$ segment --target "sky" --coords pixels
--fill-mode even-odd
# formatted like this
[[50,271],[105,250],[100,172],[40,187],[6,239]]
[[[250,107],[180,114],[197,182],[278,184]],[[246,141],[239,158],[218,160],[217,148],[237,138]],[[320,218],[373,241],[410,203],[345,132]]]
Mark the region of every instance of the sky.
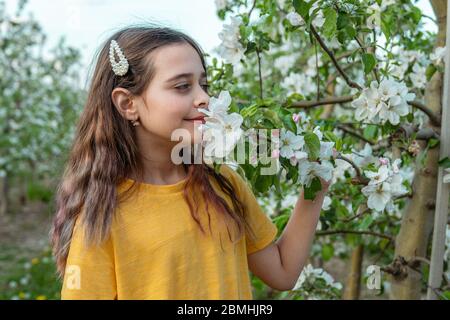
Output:
[[[91,63],[95,53],[102,42],[116,30],[130,23],[138,23],[150,20],[179,29],[193,37],[207,53],[212,54],[212,49],[221,43],[218,34],[222,29],[223,22],[216,16],[214,0],[110,0],[29,0],[25,10],[31,13],[40,23],[48,37],[48,47],[53,47],[61,36],[66,36],[67,44],[81,50],[83,63],[86,67]],[[428,0],[418,0],[417,4],[425,14],[434,17],[434,15]],[[19,0],[6,0],[6,8],[8,12],[13,13]],[[435,26],[430,20],[426,19],[428,29],[435,31]]]

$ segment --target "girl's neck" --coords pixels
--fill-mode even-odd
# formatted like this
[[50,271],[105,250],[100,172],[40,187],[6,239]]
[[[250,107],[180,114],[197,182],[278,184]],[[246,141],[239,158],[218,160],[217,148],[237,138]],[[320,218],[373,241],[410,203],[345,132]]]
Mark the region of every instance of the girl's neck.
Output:
[[175,184],[187,178],[187,172],[183,164],[179,165],[171,164],[173,166],[170,166],[166,163],[157,163],[153,162],[149,164],[147,160],[143,160],[144,166],[144,175],[142,178],[144,183],[159,185],[166,185]]
[[143,174],[143,178],[135,177],[137,181],[150,184],[162,185],[169,184],[174,184],[183,180],[187,177],[187,170],[183,164],[175,164],[171,158],[172,149],[176,144],[176,142],[168,143],[155,137],[149,137],[149,133],[144,133],[145,137],[140,135],[138,130],[137,140],[144,171]]

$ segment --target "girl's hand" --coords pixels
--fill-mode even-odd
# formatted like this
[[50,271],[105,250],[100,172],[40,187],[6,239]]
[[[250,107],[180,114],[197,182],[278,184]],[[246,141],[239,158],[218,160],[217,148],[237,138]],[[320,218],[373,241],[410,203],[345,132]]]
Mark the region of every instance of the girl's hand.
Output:
[[321,182],[322,188],[322,190],[320,192],[326,193],[328,191],[329,187],[331,184],[331,179],[328,181],[325,180],[320,177],[319,178]]

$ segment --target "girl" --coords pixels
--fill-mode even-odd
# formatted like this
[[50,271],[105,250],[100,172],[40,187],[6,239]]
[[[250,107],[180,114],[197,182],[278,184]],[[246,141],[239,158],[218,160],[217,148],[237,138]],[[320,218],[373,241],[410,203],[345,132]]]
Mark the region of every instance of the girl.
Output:
[[[171,133],[177,129],[185,129],[194,136],[194,122],[190,120],[202,115],[197,108],[208,108],[209,101],[204,55],[196,42],[184,33],[164,27],[127,27],[118,32],[105,42],[99,54],[85,106],[80,118],[67,166],[57,193],[57,211],[51,232],[53,248],[59,274],[63,278],[62,299],[252,299],[248,269],[274,289],[283,290],[292,289],[307,259],[327,184],[323,181],[323,189],[314,202],[305,200],[300,196],[291,218],[281,237],[275,242],[277,228],[261,209],[246,182],[228,166],[222,164],[218,173],[209,164],[175,164],[171,159],[172,150],[177,142],[171,140]],[[191,144],[198,142],[193,139],[187,142]]]

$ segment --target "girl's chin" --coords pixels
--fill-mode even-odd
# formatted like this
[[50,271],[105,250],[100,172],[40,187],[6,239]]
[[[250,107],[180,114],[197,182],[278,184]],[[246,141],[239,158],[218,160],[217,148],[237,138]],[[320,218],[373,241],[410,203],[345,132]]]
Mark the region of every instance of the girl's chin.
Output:
[[202,133],[199,131],[194,131],[197,129],[193,128],[184,128],[183,132],[182,137],[176,140],[178,145],[178,143],[184,145],[191,145],[195,144],[203,142],[202,141]]

